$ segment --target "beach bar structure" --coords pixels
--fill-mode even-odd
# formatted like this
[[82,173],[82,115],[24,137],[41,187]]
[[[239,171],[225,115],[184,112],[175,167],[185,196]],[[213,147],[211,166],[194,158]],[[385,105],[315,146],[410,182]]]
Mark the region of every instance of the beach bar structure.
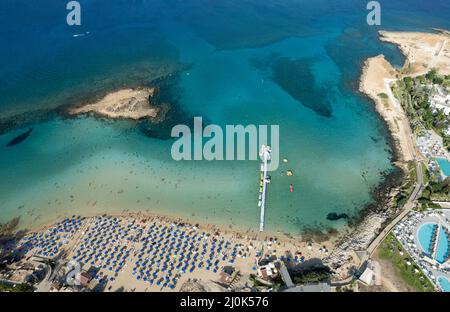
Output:
[[271,158],[271,150],[270,146],[262,144],[259,154],[262,160],[261,166],[260,185],[258,207],[260,207],[260,229],[261,233],[264,229],[265,211],[265,201],[267,184],[269,180],[267,172],[268,170],[268,163]]

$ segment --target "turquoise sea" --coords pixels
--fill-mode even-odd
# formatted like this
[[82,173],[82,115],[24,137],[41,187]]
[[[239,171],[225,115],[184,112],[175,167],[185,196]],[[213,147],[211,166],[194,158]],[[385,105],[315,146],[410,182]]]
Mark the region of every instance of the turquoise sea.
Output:
[[[369,27],[366,23],[366,1],[354,0],[185,0],[155,0],[115,1],[81,0],[82,26],[67,26],[65,1],[47,0],[34,1],[4,0],[0,3],[0,138],[0,223],[20,216],[20,226],[27,227],[39,225],[66,214],[128,211],[146,211],[188,217],[199,221],[258,229],[259,162],[255,161],[175,162],[170,155],[172,141],[166,137],[171,125],[201,115],[207,124],[280,124],[280,157],[289,159],[272,176],[267,202],[267,231],[297,234],[306,229],[344,228],[347,220],[331,221],[325,217],[332,212],[354,216],[373,201],[371,193],[393,169],[386,127],[375,112],[371,102],[356,91],[363,61],[368,57],[382,53],[397,66],[401,66],[403,59],[397,48],[377,41],[377,31],[381,29],[426,31],[433,27],[450,29],[450,3],[446,1],[396,0],[382,1],[382,26]],[[161,88],[161,98],[172,106],[171,121],[165,126],[155,126],[146,122],[110,121],[89,117],[67,118],[63,113],[67,107],[119,88],[155,85]],[[32,127],[31,135],[19,145],[6,146],[11,139]],[[293,178],[283,174],[288,168],[294,171]],[[295,193],[288,192],[291,182],[295,187]]]

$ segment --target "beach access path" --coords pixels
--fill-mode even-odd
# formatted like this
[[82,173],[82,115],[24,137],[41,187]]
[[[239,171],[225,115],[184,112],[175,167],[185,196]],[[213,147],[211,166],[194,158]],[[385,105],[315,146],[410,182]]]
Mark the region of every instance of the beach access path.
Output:
[[372,255],[375,250],[381,243],[395,225],[403,219],[415,206],[415,201],[419,196],[424,187],[423,182],[423,178],[422,167],[420,162],[416,161],[415,166],[416,164],[416,175],[417,180],[414,189],[403,208],[402,212],[387,225],[383,230],[372,242],[367,249],[367,259]]
[[[403,208],[402,212],[393,219],[378,235],[370,244],[367,248],[365,253],[361,260],[361,264],[359,269],[362,269],[365,264],[372,256],[374,252],[383,241],[390,232],[394,226],[406,217],[411,211],[415,206],[415,201],[420,195],[423,188],[423,178],[422,167],[420,162],[416,161],[415,163],[416,167],[417,179],[414,189]],[[350,284],[354,278],[353,274],[345,279],[331,283],[332,287],[337,287],[344,286]]]

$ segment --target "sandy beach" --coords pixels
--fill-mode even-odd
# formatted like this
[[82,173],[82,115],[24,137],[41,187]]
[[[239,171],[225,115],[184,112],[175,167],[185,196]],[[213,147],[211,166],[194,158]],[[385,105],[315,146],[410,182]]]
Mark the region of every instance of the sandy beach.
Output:
[[[327,255],[328,249],[322,244],[309,243],[269,237],[261,238],[234,231],[226,231],[213,226],[195,225],[182,220],[148,214],[132,214],[102,215],[87,217],[71,216],[36,231],[31,231],[20,241],[19,246],[29,246],[23,259],[29,259],[33,256],[51,258],[63,251],[63,262],[76,261],[81,264],[81,269],[87,271],[93,266],[100,268],[91,284],[101,283],[106,291],[178,291],[183,287],[191,287],[192,280],[196,280],[196,285],[210,291],[225,290],[216,284],[224,266],[233,265],[246,280],[250,274],[256,274],[256,259],[263,256],[285,257],[289,255],[295,256],[299,263],[313,259],[320,259]],[[171,275],[171,280],[167,286],[156,282]],[[37,289],[48,291],[53,286],[44,284]],[[9,276],[11,280],[20,279],[21,276]],[[169,262],[171,267],[167,273],[165,267]],[[187,256],[189,265],[182,266]],[[25,263],[14,264],[22,268]]]

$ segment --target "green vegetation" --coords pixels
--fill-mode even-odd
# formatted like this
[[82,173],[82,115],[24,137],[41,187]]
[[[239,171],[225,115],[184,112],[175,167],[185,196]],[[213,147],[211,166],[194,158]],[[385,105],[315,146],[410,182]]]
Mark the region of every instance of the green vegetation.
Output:
[[398,194],[396,195],[395,200],[397,208],[401,208],[406,202],[408,198],[412,192],[413,191],[416,179],[416,169],[415,165],[413,161],[409,161],[407,166],[408,168],[408,175],[404,178],[405,182],[402,186]]
[[[450,178],[448,177],[441,181],[431,181],[424,191],[425,192],[426,190],[428,195],[428,199],[436,201],[449,201],[450,199]],[[421,197],[424,197],[423,193]]]
[[339,286],[335,288],[336,292],[354,292],[352,288],[350,287],[343,287]]
[[17,284],[15,287],[11,285],[4,284],[0,284],[0,292],[31,292],[34,290],[32,286],[31,286],[27,284],[23,283],[21,284]]
[[385,93],[379,93],[378,96],[383,99],[388,99],[388,95]]
[[388,107],[388,95],[385,93],[379,93],[378,95],[381,100],[382,100],[383,104],[387,109]]
[[448,76],[439,75],[436,70],[432,70],[425,75],[412,78],[413,77],[405,77],[397,82],[393,89],[393,92],[395,96],[400,102],[408,117],[414,133],[419,134],[425,130],[433,130],[440,135],[443,139],[445,147],[450,151],[450,137],[444,132],[450,125],[450,119],[440,110],[432,111],[430,108],[429,99],[429,95],[431,91],[431,84],[437,84],[443,86],[450,86],[450,80]]
[[424,163],[420,163],[421,167],[422,167],[423,177],[423,183],[425,186],[428,185],[429,182],[431,177],[427,165]]
[[445,80],[443,84],[445,87],[450,87],[450,75],[446,75],[445,78]]
[[295,272],[291,272],[291,277],[294,283],[297,284],[307,284],[312,283],[325,282],[330,280],[331,274],[330,270],[328,267],[322,266],[324,267],[316,267],[308,270],[304,270]]
[[421,196],[418,200],[421,205],[422,210],[429,208],[435,209],[438,208],[442,208],[437,204],[433,203],[433,200],[450,200],[450,196],[448,195],[450,190],[450,180],[448,179],[441,181],[437,178],[438,173],[435,173],[432,177],[426,166],[422,163],[424,175],[423,181],[424,180],[425,189],[422,192]]
[[249,278],[249,279],[253,284],[256,288],[260,289],[260,290],[269,288],[269,287],[273,289],[274,291],[278,291],[284,284],[284,283],[279,275],[276,279],[275,279],[269,282],[264,282],[263,284],[263,280],[260,279],[255,276],[256,275],[251,274]]
[[442,76],[439,75],[435,69],[433,69],[425,75],[425,78],[429,81],[430,81],[434,84],[442,85],[446,79],[446,77]]
[[[401,278],[405,283],[419,292],[431,292],[435,290],[433,285],[409,256],[392,233],[390,233],[378,248],[380,258],[390,262],[395,268]],[[409,265],[406,263],[408,262],[412,263]],[[401,251],[403,255],[400,254]]]

